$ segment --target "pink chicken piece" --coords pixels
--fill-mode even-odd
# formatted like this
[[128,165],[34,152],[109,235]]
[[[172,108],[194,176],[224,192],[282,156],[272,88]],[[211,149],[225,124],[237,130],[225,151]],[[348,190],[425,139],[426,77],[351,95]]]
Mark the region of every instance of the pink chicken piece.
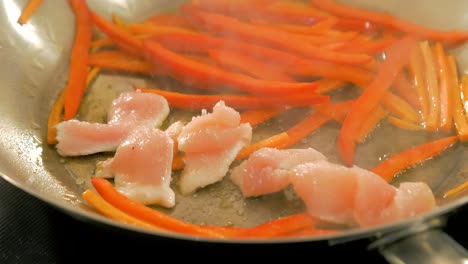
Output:
[[362,226],[372,226],[384,223],[388,223],[408,218],[427,212],[436,207],[436,204],[434,196],[428,185],[422,182],[402,182],[396,192],[396,194],[393,200],[389,206],[383,210],[379,216],[375,218],[365,218],[361,217],[360,222]]
[[105,161],[100,164],[101,170],[108,174],[113,174],[115,185],[118,191],[130,198],[144,204],[158,204],[165,207],[173,207],[175,204],[175,195],[173,191],[170,187],[172,177],[173,141],[168,134],[156,128],[148,126],[139,126],[133,130],[117,149],[114,157]]
[[288,186],[292,180],[290,180],[291,170],[297,165],[308,162],[313,162],[319,160],[325,160],[326,158],[323,154],[312,148],[302,149],[289,149],[281,150],[273,148],[262,148],[251,154],[248,159],[244,161],[239,165],[231,170],[230,178],[240,189],[245,197],[264,195],[280,191]]
[[241,125],[239,113],[230,107],[225,106],[224,102],[220,100],[213,108],[212,113],[203,112],[202,115],[193,118],[182,130],[178,137],[178,148],[185,153],[184,158],[185,165],[179,183],[181,193],[186,195],[192,193],[198,189],[222,180],[227,173],[231,164],[242,147],[250,143],[252,135],[252,129],[250,125],[245,123]]
[[122,126],[118,126],[96,123],[92,123],[75,120],[71,120],[62,122],[57,125],[57,139],[58,143],[56,146],[58,153],[63,156],[74,156],[87,155],[102,152],[114,151],[117,147],[126,137],[128,133],[127,128],[123,129]]
[[357,181],[353,169],[348,168],[324,161],[301,164],[294,169],[294,174],[291,178],[293,187],[296,192],[302,199],[306,205],[309,213],[313,216],[323,220],[338,223],[354,224],[353,210],[354,204],[354,198],[357,188]]
[[70,120],[62,122],[57,125],[57,139],[58,143],[56,146],[58,153],[63,156],[72,156],[87,155],[102,152],[115,151],[119,145],[127,136],[132,129],[139,125],[148,124],[158,128],[169,114],[169,107],[165,98],[155,94],[136,92],[122,92],[113,102],[108,114],[109,121],[108,124],[92,123],[74,120]]
[[138,90],[134,92],[123,92],[113,101],[109,110],[108,111],[108,124],[127,124],[131,126],[134,126],[138,124],[143,124],[147,122],[155,127],[160,127],[169,114],[170,110],[167,100],[162,96],[156,94],[139,92]]
[[323,220],[346,225],[355,225],[366,227],[385,224],[429,211],[435,207],[435,199],[431,190],[425,183],[402,183],[399,189],[388,183],[379,176],[371,172],[355,166],[351,168],[323,161],[308,163],[297,166],[294,170],[295,174],[292,178],[293,187],[306,204],[309,213],[313,216]]

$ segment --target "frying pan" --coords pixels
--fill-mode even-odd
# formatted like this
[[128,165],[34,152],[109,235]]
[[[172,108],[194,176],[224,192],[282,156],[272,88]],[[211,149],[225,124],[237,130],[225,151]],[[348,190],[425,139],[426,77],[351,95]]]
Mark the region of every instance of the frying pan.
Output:
[[[89,179],[96,161],[107,157],[103,155],[66,159],[58,155],[53,147],[45,143],[47,117],[52,103],[66,82],[69,54],[73,38],[74,16],[66,1],[45,1],[31,20],[23,26],[15,23],[26,0],[0,0],[0,7],[0,88],[0,175],[14,185],[66,213],[81,220],[103,224],[141,234],[178,240],[198,241],[205,243],[227,243],[221,240],[197,238],[175,234],[164,234],[118,223],[101,216],[85,206],[81,198],[81,193],[90,186]],[[443,193],[467,180],[468,155],[463,144],[459,143],[438,157],[426,162],[424,166],[412,169],[400,177],[394,182],[413,180],[426,182],[436,194],[438,207],[429,213],[383,226],[350,230],[342,233],[305,238],[295,238],[268,240],[237,240],[233,243],[246,244],[261,243],[265,244],[325,241],[331,245],[369,237],[373,242],[368,248],[378,248],[390,263],[407,263],[417,260],[424,263],[432,263],[445,258],[458,261],[468,261],[468,253],[439,229],[445,224],[445,217],[468,202],[468,191],[446,199],[442,198]],[[286,192],[256,199],[243,200],[235,187],[227,180],[216,184],[187,197],[178,195],[176,208],[165,212],[194,223],[221,224],[231,224],[245,226],[257,224],[281,215],[289,214],[304,209],[291,198],[291,193]],[[350,4],[387,12],[430,27],[442,29],[468,28],[468,19],[465,15],[468,5],[465,0],[440,1],[436,0],[391,1],[349,0]],[[438,135],[391,130],[383,124],[373,136],[372,143],[364,144],[358,150],[357,164],[366,167],[375,165],[386,152],[405,148],[409,144],[422,143]],[[103,73],[90,91],[81,110],[81,117],[86,120],[98,121],[103,118],[105,107],[118,92],[127,89],[133,84],[145,84],[146,80],[130,76],[119,76],[112,73]],[[182,1],[160,0],[122,0],[94,1],[88,0],[91,9],[107,17],[114,13],[129,21],[138,21],[159,13],[174,9]],[[313,146],[333,160],[337,160],[335,145],[337,126],[331,124],[310,136],[303,142],[303,146]],[[468,70],[468,49],[462,46],[453,51],[457,58],[461,72]],[[284,126],[293,118],[287,116],[276,123]],[[173,118],[184,118],[183,113]],[[262,133],[269,133],[266,127]]]

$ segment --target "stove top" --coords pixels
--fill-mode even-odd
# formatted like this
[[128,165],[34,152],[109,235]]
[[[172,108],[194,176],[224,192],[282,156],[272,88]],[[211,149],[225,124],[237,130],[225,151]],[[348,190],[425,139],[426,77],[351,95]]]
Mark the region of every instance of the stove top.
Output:
[[[333,246],[329,246],[325,243],[310,243],[263,245],[212,244],[193,241],[177,241],[144,236],[93,223],[78,220],[58,210],[22,191],[0,178],[0,263],[76,263],[104,261],[109,264],[117,260],[120,264],[123,260],[147,259],[158,262],[167,256],[171,259],[210,260],[233,258],[249,260],[253,257],[284,257],[290,259],[296,257],[309,256],[311,260],[326,259],[328,263],[336,263],[344,261],[380,263],[387,263],[377,251],[366,251],[367,242],[355,242]],[[465,205],[449,217],[445,231],[463,246],[468,249],[468,235],[467,231],[468,215],[468,209]]]

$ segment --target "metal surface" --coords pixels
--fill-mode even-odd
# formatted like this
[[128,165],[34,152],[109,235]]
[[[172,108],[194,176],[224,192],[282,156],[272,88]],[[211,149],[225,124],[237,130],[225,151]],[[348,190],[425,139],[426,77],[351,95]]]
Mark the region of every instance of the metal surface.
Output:
[[[82,158],[65,159],[57,155],[53,147],[45,143],[47,116],[53,101],[66,82],[68,57],[73,37],[74,18],[67,2],[59,0],[45,1],[36,14],[28,24],[21,26],[15,22],[26,0],[0,0],[0,56],[3,60],[0,69],[0,175],[18,187],[80,219],[97,221],[121,228],[162,236],[158,233],[120,224],[100,216],[83,206],[80,196],[82,191],[89,186],[89,177],[92,173],[95,161],[104,158],[98,155]],[[250,225],[302,209],[291,193],[287,192],[258,199],[243,200],[228,179],[188,197],[178,196],[178,203],[174,209],[166,212],[183,219],[197,223]],[[465,161],[468,157],[463,145],[459,145],[427,163],[404,174],[396,181],[421,180],[429,184],[437,196],[438,208],[427,214],[377,228],[353,229],[340,234],[308,238],[307,241],[326,240],[336,243],[367,236],[375,236],[430,220],[467,203],[467,191],[448,200],[442,198],[443,192],[467,180]],[[468,7],[467,1],[460,0],[445,2],[434,0],[400,1],[348,1],[366,7],[390,11],[396,15],[436,28],[468,28],[468,20],[463,13]],[[390,151],[397,151],[417,142],[421,143],[442,134],[417,133],[389,130],[389,126],[381,125],[370,141],[358,149],[358,165],[369,167],[375,164]],[[108,17],[113,11],[129,21],[138,21],[173,8],[177,1],[124,0],[102,1],[89,1],[91,9]],[[98,80],[90,91],[80,112],[82,118],[88,120],[100,120],[105,106],[117,92],[127,88],[135,79],[116,79],[114,74],[108,73]],[[306,139],[301,146],[312,146],[327,154],[331,160],[337,160],[335,139],[338,126],[331,124]],[[461,71],[468,69],[468,55],[465,48],[459,48],[456,53]],[[305,239],[280,239],[264,241],[239,241],[239,243],[275,243],[303,241]],[[280,125],[295,120],[287,116],[273,125]],[[190,240],[195,238],[179,235],[170,235],[174,238]],[[271,133],[271,127],[265,126],[265,133]],[[224,242],[210,239],[200,239],[204,241]],[[138,83],[149,80],[137,78]]]

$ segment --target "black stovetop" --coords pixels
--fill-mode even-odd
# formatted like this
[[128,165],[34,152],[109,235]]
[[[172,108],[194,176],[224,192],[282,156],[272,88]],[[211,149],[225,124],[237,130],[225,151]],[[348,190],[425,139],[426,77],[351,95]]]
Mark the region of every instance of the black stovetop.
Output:
[[[0,263],[95,263],[99,261],[106,263],[121,263],[128,260],[135,264],[137,260],[147,259],[149,263],[160,263],[166,259],[171,262],[175,260],[205,261],[218,260],[222,262],[229,259],[248,260],[252,257],[262,258],[266,261],[272,257],[284,257],[291,260],[303,257],[314,263],[336,263],[341,262],[386,263],[378,251],[366,251],[366,242],[356,242],[331,246],[324,243],[305,243],[282,245],[258,245],[250,246],[230,244],[214,244],[190,241],[177,241],[143,236],[85,221],[81,221],[61,212],[11,185],[3,179],[0,179]],[[465,206],[450,216],[445,231],[459,242],[463,247],[468,248],[468,234],[465,230],[468,224],[468,208]],[[318,258],[326,260],[317,262]]]

